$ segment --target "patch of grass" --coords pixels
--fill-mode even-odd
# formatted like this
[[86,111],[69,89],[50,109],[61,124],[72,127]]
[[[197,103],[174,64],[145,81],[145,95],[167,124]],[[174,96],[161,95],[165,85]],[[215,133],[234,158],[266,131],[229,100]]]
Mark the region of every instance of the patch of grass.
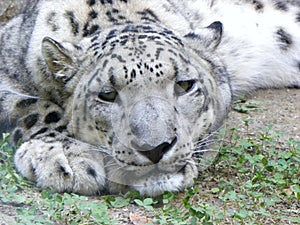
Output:
[[116,221],[112,221],[108,216],[107,210],[107,206],[103,204],[96,201],[89,201],[87,197],[80,196],[73,194],[62,194],[52,193],[51,190],[44,190],[41,195],[36,198],[33,203],[30,207],[17,207],[17,216],[15,219],[17,224],[22,224],[26,225],[31,224],[68,224],[72,225],[83,224],[117,224]]
[[[278,132],[274,132],[271,125],[262,132],[254,136],[247,135],[243,137],[234,129],[230,130],[231,134],[228,143],[222,148],[217,162],[200,181],[201,190],[210,190],[212,195],[207,198],[207,194],[199,194],[210,203],[212,198],[216,200],[219,210],[223,209],[223,215],[220,217],[212,213],[212,218],[217,224],[229,221],[233,224],[287,224],[300,223],[300,200],[298,196],[300,180],[300,142],[290,139],[284,144],[278,141],[282,135]],[[249,124],[249,121],[244,121],[246,128]]]
[[30,204],[32,200],[20,195],[18,195],[19,191],[26,189],[31,186],[31,183],[27,181],[18,174],[15,169],[13,164],[13,160],[14,148],[8,144],[9,135],[3,133],[2,141],[0,141],[0,176],[1,180],[0,189],[0,198],[2,203],[4,204],[21,205],[25,205]]
[[238,112],[243,113],[248,113],[252,111],[262,110],[259,105],[262,103],[259,101],[252,100],[246,99],[246,98],[242,96],[242,97],[234,102],[232,106],[232,109]]
[[[1,208],[12,207],[15,211],[15,224],[123,224],[119,221],[114,221],[108,216],[115,212],[124,213],[124,208],[130,208],[132,213],[140,212],[151,219],[144,220],[149,224],[170,224],[174,225],[193,224],[202,224],[206,225],[221,224],[300,224],[300,142],[289,138],[285,143],[281,142],[282,134],[273,130],[271,125],[261,132],[255,135],[242,134],[234,128],[227,131],[227,140],[214,164],[209,168],[201,173],[194,187],[177,194],[168,192],[159,198],[141,198],[137,192],[131,192],[124,196],[103,196],[99,199],[80,196],[72,194],[57,194],[47,190],[39,191],[29,182],[20,177],[15,170],[12,162],[14,149],[7,144],[7,135],[0,144],[0,169],[1,183],[0,188]],[[244,125],[247,131],[250,122],[244,119]],[[127,214],[123,217],[129,218]]]

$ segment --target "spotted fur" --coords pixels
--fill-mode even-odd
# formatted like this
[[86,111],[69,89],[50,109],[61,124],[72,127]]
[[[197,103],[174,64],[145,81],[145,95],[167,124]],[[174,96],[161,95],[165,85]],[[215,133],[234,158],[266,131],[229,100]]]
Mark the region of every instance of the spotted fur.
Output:
[[23,13],[0,28],[0,132],[11,132],[11,142],[18,147],[15,157],[16,167],[21,174],[34,181],[42,188],[49,187],[59,192],[65,191],[91,195],[105,192],[116,193],[134,189],[145,195],[155,196],[166,191],[180,191],[193,185],[201,168],[209,163],[198,160],[206,157],[206,152],[215,153],[210,145],[212,136],[221,126],[228,113],[232,100],[240,95],[248,94],[258,89],[267,88],[300,87],[300,1],[260,0],[167,0],[157,1],[135,0],[37,0],[29,2]]

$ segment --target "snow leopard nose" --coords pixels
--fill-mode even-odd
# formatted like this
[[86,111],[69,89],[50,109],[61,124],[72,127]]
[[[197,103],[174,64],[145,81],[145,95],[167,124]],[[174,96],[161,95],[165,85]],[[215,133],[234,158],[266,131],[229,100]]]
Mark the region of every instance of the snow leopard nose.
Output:
[[138,147],[135,149],[143,149],[144,151],[149,150],[149,151],[167,143],[170,144],[176,135],[175,129],[176,121],[174,115],[174,108],[164,99],[156,97],[149,97],[141,99],[134,104],[130,110],[128,117],[128,126],[130,129],[129,133],[133,135],[130,140]]
[[[157,163],[162,159],[163,155],[173,148],[173,147],[177,142],[177,137],[175,137],[170,143],[168,142],[164,142],[159,145],[156,147],[150,150],[148,150],[148,148],[144,146],[144,147],[135,146],[138,151],[143,155],[149,159],[149,160],[155,164]],[[134,143],[131,144],[134,145]]]

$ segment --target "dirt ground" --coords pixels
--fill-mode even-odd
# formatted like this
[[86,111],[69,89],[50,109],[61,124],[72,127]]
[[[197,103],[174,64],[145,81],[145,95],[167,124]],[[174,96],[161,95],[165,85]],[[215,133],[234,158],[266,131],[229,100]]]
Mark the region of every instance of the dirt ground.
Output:
[[254,100],[259,102],[258,109],[253,111],[246,114],[237,112],[233,110],[230,114],[227,123],[227,127],[237,127],[243,124],[242,119],[247,119],[250,121],[249,130],[250,133],[256,133],[270,125],[273,125],[273,130],[277,130],[281,132],[286,135],[284,139],[289,139],[287,138],[292,137],[297,140],[300,140],[300,89],[283,89],[281,90],[265,90],[257,92],[256,94],[246,99],[249,100]]

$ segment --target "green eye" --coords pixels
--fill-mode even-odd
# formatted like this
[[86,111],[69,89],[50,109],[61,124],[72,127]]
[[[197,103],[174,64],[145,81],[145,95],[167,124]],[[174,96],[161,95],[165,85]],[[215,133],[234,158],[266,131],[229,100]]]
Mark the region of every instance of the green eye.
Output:
[[183,95],[189,92],[194,88],[195,84],[195,80],[188,80],[184,81],[178,81],[175,86],[175,93],[178,95]]
[[110,91],[103,91],[98,94],[98,98],[103,101],[108,102],[114,102],[116,99],[118,95],[118,92],[116,90],[112,90]]

